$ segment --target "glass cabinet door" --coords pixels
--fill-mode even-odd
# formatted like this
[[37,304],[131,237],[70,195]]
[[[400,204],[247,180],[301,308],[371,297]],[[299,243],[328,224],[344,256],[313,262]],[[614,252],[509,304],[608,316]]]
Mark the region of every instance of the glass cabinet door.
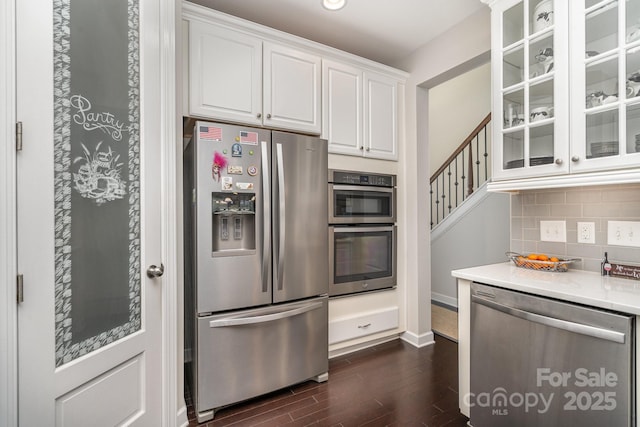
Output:
[[621,0],[583,0],[572,3],[572,26],[575,36],[572,53],[572,63],[576,65],[575,80],[571,81],[575,96],[572,100],[573,118],[571,157],[571,171],[584,171],[637,166],[640,158],[640,2]]
[[567,2],[556,0],[525,0],[520,1],[503,2],[504,6],[493,9],[493,19],[502,23],[493,27],[493,52],[498,52],[498,59],[494,57],[494,87],[500,88],[494,92],[494,105],[497,111],[502,111],[502,120],[495,116],[494,129],[498,146],[494,152],[499,153],[494,166],[494,179],[563,173],[568,169],[561,153],[567,153],[568,117],[568,96],[559,94],[567,89],[567,56],[568,50],[567,25],[555,25],[556,19],[567,20]]

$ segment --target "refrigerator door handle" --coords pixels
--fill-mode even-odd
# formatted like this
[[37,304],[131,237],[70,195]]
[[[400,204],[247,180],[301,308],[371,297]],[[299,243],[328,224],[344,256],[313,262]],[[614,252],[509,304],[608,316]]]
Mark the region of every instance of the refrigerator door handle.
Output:
[[276,273],[278,290],[283,290],[284,258],[285,232],[285,210],[286,206],[285,199],[285,187],[284,162],[282,144],[278,143],[276,146],[277,174],[278,178],[279,212],[279,221],[278,226],[279,234],[278,238],[279,238],[277,258],[277,268]]
[[321,302],[315,302],[291,310],[269,314],[260,316],[228,318],[213,320],[209,322],[209,327],[213,328],[246,325],[262,323],[288,318],[315,310],[321,308],[324,304]]
[[266,142],[262,140],[261,145],[262,171],[263,193],[263,223],[262,238],[263,242],[262,259],[262,292],[268,292],[268,273],[270,249],[269,246],[270,242],[269,235],[271,227],[270,226],[271,218],[270,183],[268,151]]

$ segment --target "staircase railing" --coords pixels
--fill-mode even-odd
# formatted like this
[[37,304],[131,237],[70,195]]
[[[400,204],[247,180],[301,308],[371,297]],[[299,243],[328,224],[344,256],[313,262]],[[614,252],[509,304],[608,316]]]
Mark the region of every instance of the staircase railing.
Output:
[[462,143],[430,178],[431,220],[431,228],[438,224],[489,178],[490,169],[489,164],[489,146],[487,128],[491,120],[491,113],[489,113]]

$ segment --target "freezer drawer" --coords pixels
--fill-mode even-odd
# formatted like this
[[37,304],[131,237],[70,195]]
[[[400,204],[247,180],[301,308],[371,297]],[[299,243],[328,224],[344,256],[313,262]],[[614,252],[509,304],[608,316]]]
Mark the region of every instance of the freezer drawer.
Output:
[[[198,342],[197,373],[194,377],[197,383],[196,412],[202,413],[291,385],[328,372],[328,300],[326,296],[305,301],[204,317],[198,320]],[[200,414],[199,418],[209,418]]]

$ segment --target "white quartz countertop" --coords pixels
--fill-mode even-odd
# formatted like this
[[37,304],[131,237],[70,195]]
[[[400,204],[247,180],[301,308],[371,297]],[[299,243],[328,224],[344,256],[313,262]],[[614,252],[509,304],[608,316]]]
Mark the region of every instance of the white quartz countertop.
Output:
[[454,277],[504,288],[553,298],[631,314],[640,315],[640,281],[635,280],[610,277],[604,277],[597,273],[578,270],[570,270],[566,272],[554,272],[538,271],[516,267],[512,262],[501,263],[461,269],[452,271]]

